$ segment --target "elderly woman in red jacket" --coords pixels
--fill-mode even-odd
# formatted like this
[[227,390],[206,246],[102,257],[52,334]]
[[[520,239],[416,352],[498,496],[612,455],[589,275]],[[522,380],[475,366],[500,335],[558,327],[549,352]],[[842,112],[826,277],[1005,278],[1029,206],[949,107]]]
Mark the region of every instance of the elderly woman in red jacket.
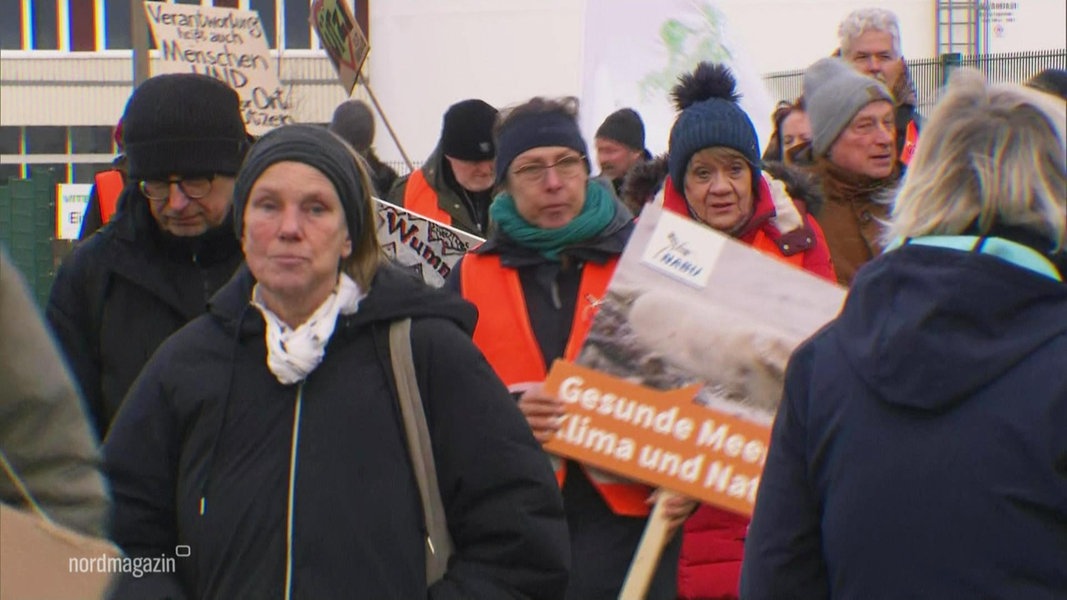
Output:
[[[748,115],[737,105],[736,80],[727,67],[703,62],[691,73],[683,75],[671,94],[680,112],[670,133],[669,154],[633,173],[623,191],[632,206],[649,199],[658,179],[656,171],[666,171],[660,194],[664,208],[685,216],[830,281],[836,280],[825,239],[817,223],[807,212],[808,204],[816,199],[809,195],[806,201],[792,198],[802,193],[805,177],[781,165],[763,164],[779,178],[771,178],[762,171],[756,131]],[[748,519],[704,504],[686,522],[678,576],[678,597],[685,599],[736,598]]]

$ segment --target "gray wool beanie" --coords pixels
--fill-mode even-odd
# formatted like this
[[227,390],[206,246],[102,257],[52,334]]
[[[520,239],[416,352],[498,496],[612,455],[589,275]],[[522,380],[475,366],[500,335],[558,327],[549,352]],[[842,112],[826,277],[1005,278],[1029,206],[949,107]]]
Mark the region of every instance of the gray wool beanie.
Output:
[[233,195],[234,225],[237,237],[241,238],[243,231],[243,215],[253,185],[267,168],[276,163],[288,161],[300,162],[318,170],[330,180],[336,190],[343,208],[350,238],[355,241],[362,235],[363,219],[366,203],[370,201],[371,193],[363,187],[362,179],[356,157],[338,136],[318,126],[303,124],[281,126],[266,134],[253,145],[237,174]]
[[335,109],[329,129],[347,142],[357,151],[363,153],[372,145],[375,134],[375,123],[374,116],[369,106],[364,101],[354,99],[343,102]]
[[834,142],[859,111],[872,102],[881,101],[894,102],[892,94],[881,82],[857,71],[849,64],[837,58],[824,58],[811,65],[805,72],[803,80],[803,93],[812,129],[812,148],[815,156],[826,156]]

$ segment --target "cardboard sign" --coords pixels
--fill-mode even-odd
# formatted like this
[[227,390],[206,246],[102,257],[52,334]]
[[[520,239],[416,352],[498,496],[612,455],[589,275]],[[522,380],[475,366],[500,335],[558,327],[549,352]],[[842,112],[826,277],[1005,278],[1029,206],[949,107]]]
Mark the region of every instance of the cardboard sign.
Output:
[[257,12],[204,6],[145,1],[148,22],[159,49],[159,61],[153,63],[154,74],[173,73],[198,73],[211,76],[224,82],[236,90],[241,100],[241,108],[248,132],[261,135],[279,126],[296,122],[291,118],[291,98],[280,83],[270,55],[264,31]]
[[543,447],[547,450],[631,479],[672,490],[744,514],[751,514],[770,439],[770,429],[724,414],[715,414],[691,402],[700,387],[696,385],[665,392],[654,390],[563,361],[556,361],[545,384],[545,389],[564,401],[567,411],[557,436]]
[[468,250],[485,240],[375,198],[377,204],[378,222],[377,230],[379,242],[385,253],[401,265],[410,269],[420,276],[430,286],[441,287],[453,267]]
[[328,54],[348,95],[352,93],[363,64],[370,50],[368,40],[352,14],[346,2],[335,0],[315,0],[311,8],[311,17],[312,23],[322,45]]
[[597,300],[597,313],[576,362],[585,369],[556,364],[547,377],[567,407],[562,430],[547,446],[549,450],[629,478],[665,488],[744,515],[751,515],[777,406],[781,398],[786,362],[797,345],[837,315],[846,295],[844,289],[702,225],[683,222],[657,205],[646,205],[603,298]]
[[78,239],[92,187],[92,184],[56,184],[56,228],[55,235],[56,239],[74,240]]

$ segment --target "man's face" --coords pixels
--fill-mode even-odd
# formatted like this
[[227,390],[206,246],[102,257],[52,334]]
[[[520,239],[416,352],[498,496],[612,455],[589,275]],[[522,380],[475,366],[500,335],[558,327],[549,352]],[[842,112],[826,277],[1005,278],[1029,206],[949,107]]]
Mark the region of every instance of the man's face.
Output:
[[639,161],[642,155],[641,150],[635,150],[616,141],[604,138],[596,138],[595,143],[597,158],[602,174],[613,180],[623,177],[630,168]]
[[157,199],[147,198],[151,213],[162,230],[179,237],[193,237],[201,235],[223,223],[231,208],[235,177],[226,175],[216,175],[210,179],[210,189],[202,197],[192,198],[187,194],[186,190],[195,195],[200,195],[196,187],[202,185],[204,177],[184,178],[178,175],[171,175],[167,181],[144,182],[144,186],[151,188],[162,189],[165,184],[168,189],[165,198]]
[[455,158],[445,155],[451,167],[457,183],[466,190],[472,192],[482,192],[491,188],[495,180],[495,169],[493,160],[479,161],[468,161]]
[[845,59],[849,61],[857,70],[882,81],[892,90],[902,75],[904,67],[902,58],[894,51],[892,35],[886,31],[868,30],[855,39]]
[[829,156],[831,162],[850,172],[878,179],[888,177],[893,171],[895,164],[895,130],[894,107],[887,101],[882,100],[869,104],[860,110],[831,146]]

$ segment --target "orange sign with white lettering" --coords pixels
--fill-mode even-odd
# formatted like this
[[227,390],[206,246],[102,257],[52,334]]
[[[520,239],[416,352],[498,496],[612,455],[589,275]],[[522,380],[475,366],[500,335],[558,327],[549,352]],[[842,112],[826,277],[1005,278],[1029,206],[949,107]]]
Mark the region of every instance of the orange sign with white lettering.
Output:
[[699,385],[668,391],[659,391],[558,359],[545,380],[545,390],[563,400],[566,412],[557,436],[544,446],[547,451],[638,481],[672,490],[728,510],[751,517],[771,434],[769,428],[693,403]]

